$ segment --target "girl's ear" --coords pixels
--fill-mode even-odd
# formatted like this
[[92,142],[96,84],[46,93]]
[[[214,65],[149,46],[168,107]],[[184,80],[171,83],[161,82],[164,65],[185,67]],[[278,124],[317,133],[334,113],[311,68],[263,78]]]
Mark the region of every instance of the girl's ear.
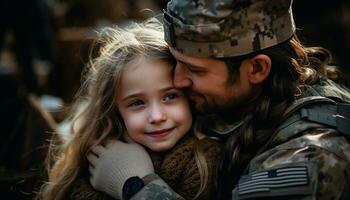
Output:
[[251,84],[259,84],[266,80],[269,75],[271,68],[272,63],[270,57],[264,54],[259,54],[253,57],[254,58],[249,59],[250,65],[248,73],[248,79]]

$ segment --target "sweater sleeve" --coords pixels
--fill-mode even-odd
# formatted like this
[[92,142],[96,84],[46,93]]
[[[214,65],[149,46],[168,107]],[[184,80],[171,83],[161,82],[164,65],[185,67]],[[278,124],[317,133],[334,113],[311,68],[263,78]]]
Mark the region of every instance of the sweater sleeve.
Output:
[[208,180],[206,185],[203,191],[199,197],[199,199],[210,199],[210,195],[215,191],[215,184],[216,179],[214,175],[216,169],[217,161],[220,151],[220,147],[218,142],[208,138],[206,138],[201,140],[195,139],[186,142],[177,155],[181,158],[177,163],[177,166],[173,165],[173,176],[176,172],[181,173],[178,179],[172,187],[175,191],[186,199],[193,199],[199,191],[201,183],[199,168],[198,168],[195,157],[195,151],[199,149],[205,160],[208,170]]
[[88,177],[83,177],[76,180],[75,180],[69,193],[69,199],[74,200],[113,200],[113,198],[105,194],[94,189],[91,185],[89,181]]

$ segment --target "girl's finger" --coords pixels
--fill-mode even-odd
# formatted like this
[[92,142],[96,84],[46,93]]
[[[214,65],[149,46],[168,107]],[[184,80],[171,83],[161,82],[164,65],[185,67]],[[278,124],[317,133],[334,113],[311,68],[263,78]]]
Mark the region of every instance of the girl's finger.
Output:
[[94,166],[95,167],[98,161],[98,157],[94,154],[93,153],[89,153],[87,156],[87,160],[89,161],[89,164]]
[[105,150],[105,149],[106,148],[101,145],[95,145],[97,146],[93,146],[90,151],[94,153],[97,157],[102,154]]

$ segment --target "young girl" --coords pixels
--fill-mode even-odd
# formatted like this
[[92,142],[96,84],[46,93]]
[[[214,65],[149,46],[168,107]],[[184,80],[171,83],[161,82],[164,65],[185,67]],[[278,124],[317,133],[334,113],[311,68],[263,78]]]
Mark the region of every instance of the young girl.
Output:
[[[203,199],[210,199],[209,195],[214,189],[214,173],[216,166],[216,160],[220,149],[217,142],[208,138],[200,140],[195,136],[191,128],[192,122],[192,117],[187,99],[182,91],[174,88],[172,81],[172,69],[174,61],[163,38],[162,24],[154,20],[151,20],[142,24],[131,24],[127,29],[111,28],[102,32],[101,39],[100,55],[91,62],[85,81],[79,93],[80,97],[74,105],[79,108],[73,116],[72,136],[49,172],[49,182],[42,187],[41,198],[46,199],[109,199],[106,195],[93,190],[89,183],[88,163],[86,157],[92,147],[100,144],[105,145],[110,141],[116,139],[125,141],[125,133],[132,140],[144,146],[151,154],[155,172],[164,180],[179,194],[188,199],[198,198]],[[114,198],[121,198],[121,191],[116,191]]]

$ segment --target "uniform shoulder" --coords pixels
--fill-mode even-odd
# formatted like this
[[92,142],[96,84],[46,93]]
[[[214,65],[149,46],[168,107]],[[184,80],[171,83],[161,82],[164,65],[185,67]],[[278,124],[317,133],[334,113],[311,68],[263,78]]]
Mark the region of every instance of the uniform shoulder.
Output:
[[[322,199],[346,199],[350,194],[348,188],[350,184],[350,145],[346,138],[333,129],[325,128],[316,128],[318,129],[309,130],[298,136],[268,150],[252,159],[249,166],[247,174],[241,177],[238,185],[233,192],[237,196],[253,198],[268,197],[285,197],[297,195],[305,195],[309,199],[318,199],[322,197]],[[263,188],[265,192],[259,190]]]
[[275,147],[276,150],[291,149],[295,149],[295,150],[303,148],[311,147],[318,148],[331,153],[337,156],[345,161],[350,163],[350,143],[346,136],[331,128],[323,127],[325,128],[317,128],[311,129],[304,131],[301,135],[290,140],[282,144]]

